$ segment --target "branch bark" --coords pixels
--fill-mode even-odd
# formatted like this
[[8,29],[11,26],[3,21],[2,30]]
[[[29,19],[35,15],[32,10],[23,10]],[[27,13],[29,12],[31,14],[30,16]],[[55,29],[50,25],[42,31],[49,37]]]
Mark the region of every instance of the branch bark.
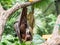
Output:
[[57,18],[53,31],[52,35],[55,36],[59,35],[60,37],[59,33],[60,29],[60,14]]
[[1,4],[0,5],[0,13],[3,11],[5,11],[3,8]]
[[34,4],[38,2],[40,2],[40,0],[38,0],[31,2],[27,2],[23,4],[16,3],[13,7],[7,10],[8,14],[7,17],[9,17],[9,15],[10,15],[16,11],[17,10],[21,8],[29,6]]

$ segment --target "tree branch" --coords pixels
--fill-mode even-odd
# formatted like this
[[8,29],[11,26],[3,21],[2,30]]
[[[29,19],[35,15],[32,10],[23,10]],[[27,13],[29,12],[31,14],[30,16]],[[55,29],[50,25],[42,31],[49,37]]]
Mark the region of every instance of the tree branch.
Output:
[[4,11],[4,10],[1,4],[0,5],[0,12]]
[[5,16],[9,17],[9,15],[10,15],[16,11],[17,10],[24,7],[31,5],[40,1],[41,0],[35,0],[37,1],[30,2],[26,2],[23,4],[16,3],[13,7],[8,10],[7,11],[8,15]]
[[53,30],[53,35],[58,35],[58,33],[60,29],[59,30],[60,26],[59,28],[60,24],[60,14],[57,18],[56,23]]

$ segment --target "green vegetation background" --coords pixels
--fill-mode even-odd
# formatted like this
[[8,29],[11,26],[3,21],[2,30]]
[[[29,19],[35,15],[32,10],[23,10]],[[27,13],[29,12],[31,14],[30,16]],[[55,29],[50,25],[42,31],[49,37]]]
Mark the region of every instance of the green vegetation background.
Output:
[[[54,24],[55,24],[56,18],[58,16],[56,15],[56,8],[55,8],[55,3],[54,3],[54,0],[43,0],[41,2],[34,4],[34,17],[35,17],[34,36],[33,36],[33,40],[32,41],[33,42],[33,45],[38,45],[38,44],[41,44],[42,42],[44,42],[44,39],[43,40],[41,36],[44,34],[51,34],[53,30]],[[0,45],[21,45],[20,42],[19,42],[18,37],[15,37],[15,34],[16,34],[13,27],[15,20],[16,20],[21,11],[21,9],[18,10],[19,10],[12,14],[12,16],[10,16],[6,23],[5,30],[2,37],[2,41],[0,42]],[[27,0],[0,0],[0,2],[2,4],[3,7],[6,10],[12,7],[16,2],[19,2],[19,3],[25,3]],[[25,44],[22,44],[22,45],[25,45]],[[52,4],[51,3],[52,3]],[[51,4],[51,5],[50,4]],[[49,5],[50,5],[50,6]],[[49,7],[48,7],[49,6]]]

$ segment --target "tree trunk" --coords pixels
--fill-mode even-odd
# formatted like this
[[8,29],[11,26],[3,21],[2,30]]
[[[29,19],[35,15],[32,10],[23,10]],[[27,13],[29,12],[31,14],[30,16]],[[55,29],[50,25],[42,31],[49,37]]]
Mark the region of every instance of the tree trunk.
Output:
[[44,41],[46,42],[41,45],[60,45],[60,28],[59,30],[60,26],[60,14],[57,18],[56,23],[53,30],[52,36],[46,41]]

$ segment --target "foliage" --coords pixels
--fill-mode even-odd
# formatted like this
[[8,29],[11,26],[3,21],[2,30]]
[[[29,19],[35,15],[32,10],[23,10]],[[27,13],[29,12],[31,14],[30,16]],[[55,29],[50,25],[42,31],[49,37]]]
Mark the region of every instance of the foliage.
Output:
[[19,10],[17,11],[13,14],[11,15],[13,16],[10,16],[6,23],[5,28],[6,31],[4,31],[5,34],[9,34],[7,33],[15,35],[14,24],[16,20],[20,14],[21,10]]
[[56,20],[56,16],[52,15],[54,14],[49,14],[51,15],[46,16],[43,18],[41,18],[42,23],[41,26],[37,26],[37,33],[41,35],[46,34],[51,34],[53,30],[54,25]]
[[[18,37],[15,37],[9,34],[7,35],[3,35],[2,37],[2,41],[1,39],[0,45],[21,45],[18,39]],[[44,42],[44,38],[43,40],[41,36],[40,38],[40,36],[36,34],[36,35],[33,36],[33,38],[32,45],[35,45],[40,44]],[[32,43],[28,42],[24,43],[26,42],[22,43],[22,45],[30,45]],[[38,37],[38,38],[37,39],[37,37]]]
[[[34,33],[38,33],[33,36],[33,41],[32,41],[33,42],[32,45],[38,45],[38,44],[41,44],[42,42],[44,42],[44,39],[41,38],[41,37],[43,34],[51,34],[56,20],[57,15],[56,16],[55,5],[54,5],[54,0],[43,0],[41,2],[34,4],[34,17],[35,17],[35,27],[34,27]],[[16,20],[21,11],[21,9],[12,14],[12,16],[10,16],[6,23],[5,30],[3,36],[2,36],[2,41],[0,42],[0,45],[21,45],[17,37],[15,37],[15,32],[13,27],[14,23]],[[3,7],[6,10],[12,7],[16,2],[23,3],[26,2],[27,0],[0,0],[0,2],[2,4]],[[25,43],[23,43],[22,45],[25,45]],[[49,5],[51,6],[48,8]],[[29,10],[29,11],[31,11]],[[38,34],[40,34],[38,35]],[[52,4],[51,3],[52,3]],[[51,4],[51,5],[50,4]],[[53,8],[52,7],[53,7]],[[47,9],[48,8],[48,9]]]
[[21,45],[20,42],[19,42],[17,37],[12,37],[14,36],[7,34],[9,35],[4,35],[3,34],[2,39],[0,43],[2,45]]
[[45,41],[46,40],[42,39],[42,37],[40,35],[36,34],[33,36],[32,44],[33,42],[33,45],[39,45]]
[[[35,19],[35,32],[36,32],[41,35],[46,34],[51,34],[53,30],[54,25],[56,20],[57,15],[56,14],[54,2],[52,1],[48,3],[44,1],[43,2],[41,2],[40,8],[36,8],[35,11],[35,15],[34,13]],[[43,3],[44,2],[44,5]],[[46,3],[46,4],[45,5],[45,3]],[[50,4],[51,4],[51,5],[50,6]],[[52,9],[52,7],[53,7],[53,8]],[[48,8],[48,9],[47,10],[47,8]]]

